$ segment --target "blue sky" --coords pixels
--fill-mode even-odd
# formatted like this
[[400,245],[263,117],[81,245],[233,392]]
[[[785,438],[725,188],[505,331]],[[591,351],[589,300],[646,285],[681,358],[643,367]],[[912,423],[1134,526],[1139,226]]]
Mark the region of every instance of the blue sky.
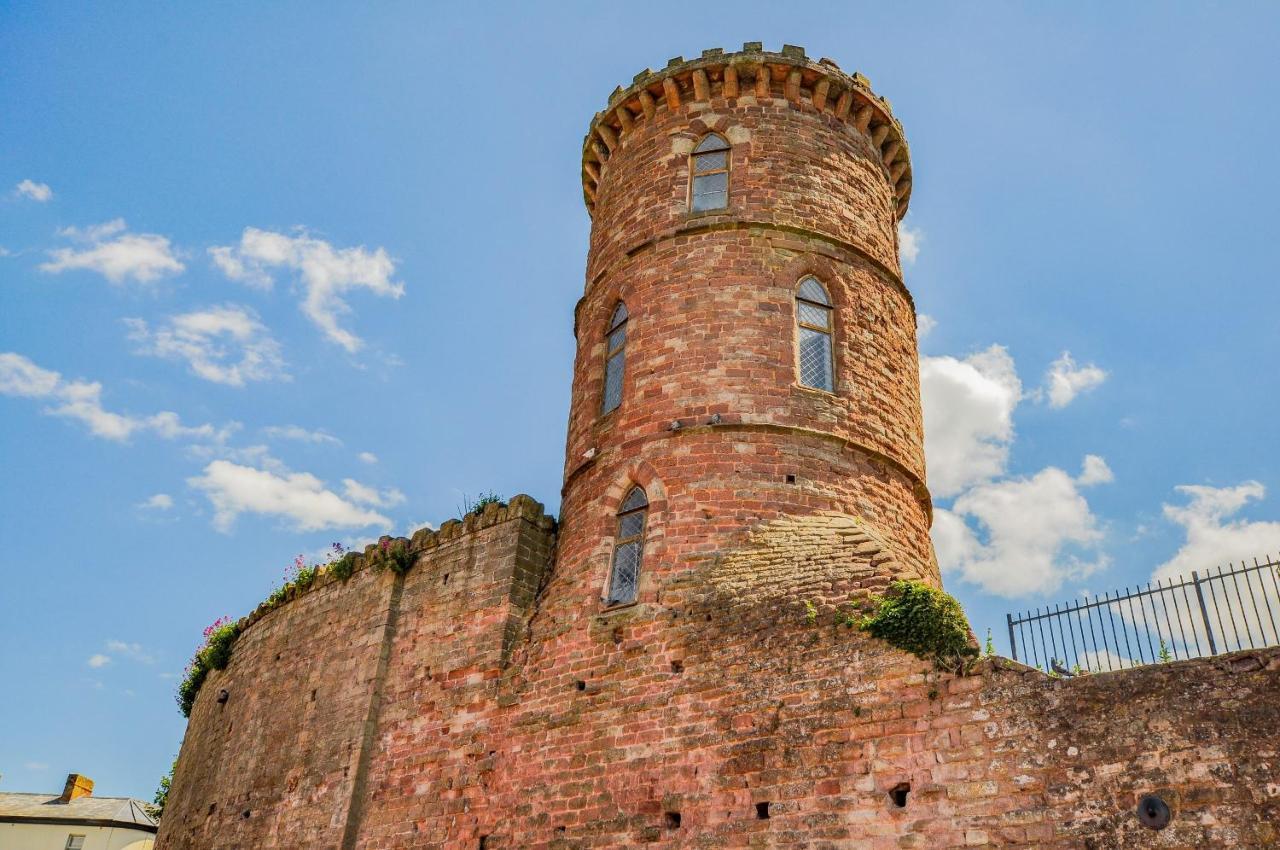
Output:
[[791,42],[869,76],[905,124],[917,174],[906,236],[917,251],[905,274],[930,329],[922,341],[930,472],[940,519],[934,530],[947,581],[980,633],[1010,610],[1280,549],[1280,468],[1273,445],[1280,400],[1276,363],[1276,220],[1280,10],[1263,4],[968,4],[756,4],[593,4],[301,4],[4,4],[0,19],[0,419],[0,571],[1,789],[56,790],[70,770],[95,777],[101,793],[149,797],[179,746],[185,722],[171,700],[176,676],[211,619],[246,613],[272,589],[296,554],[450,518],[467,495],[527,492],[557,509],[573,343],[571,309],[580,293],[589,225],[577,180],[582,133],[613,87],[673,56],[760,39],[772,50]]

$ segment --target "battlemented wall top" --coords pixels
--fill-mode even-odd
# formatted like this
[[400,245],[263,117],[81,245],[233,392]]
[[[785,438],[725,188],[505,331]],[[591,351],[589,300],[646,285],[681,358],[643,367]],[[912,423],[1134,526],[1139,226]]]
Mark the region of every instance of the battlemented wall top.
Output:
[[[420,528],[408,538],[384,536],[376,543],[368,544],[362,552],[352,551],[349,556],[352,560],[349,575],[373,567],[378,563],[378,554],[385,544],[403,543],[410,557],[414,560],[433,549],[488,528],[516,519],[522,519],[551,534],[556,531],[556,519],[545,513],[544,505],[527,495],[521,494],[513,497],[506,503],[489,503],[482,511],[468,513],[464,518],[445,521],[437,530],[429,527]],[[314,581],[305,586],[290,585],[282,596],[262,602],[238,623],[242,632],[272,611],[296,598],[335,582],[345,581],[335,569],[320,569]]]
[[819,112],[830,114],[868,136],[878,150],[894,191],[899,220],[906,214],[912,187],[912,173],[908,145],[900,122],[894,117],[888,100],[873,93],[869,79],[859,73],[847,74],[831,59],[810,60],[802,47],[784,45],[780,53],[764,51],[761,42],[747,42],[740,52],[728,53],[719,48],[704,50],[698,59],[672,58],[661,71],[645,70],[637,74],[628,88],[617,87],[609,98],[607,109],[595,115],[584,140],[582,170],[584,198],[589,214],[593,214],[602,166],[637,123],[651,118],[660,107],[675,111],[687,104],[710,102],[714,98],[771,98],[774,85],[781,85],[785,99],[797,104],[807,102]]

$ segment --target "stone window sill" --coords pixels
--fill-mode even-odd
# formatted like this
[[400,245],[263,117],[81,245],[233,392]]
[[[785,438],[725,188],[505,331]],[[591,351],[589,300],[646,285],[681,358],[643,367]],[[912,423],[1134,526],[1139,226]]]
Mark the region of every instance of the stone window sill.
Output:
[[817,398],[829,400],[835,400],[841,397],[835,392],[796,383],[791,384],[793,390],[801,393],[811,395]]

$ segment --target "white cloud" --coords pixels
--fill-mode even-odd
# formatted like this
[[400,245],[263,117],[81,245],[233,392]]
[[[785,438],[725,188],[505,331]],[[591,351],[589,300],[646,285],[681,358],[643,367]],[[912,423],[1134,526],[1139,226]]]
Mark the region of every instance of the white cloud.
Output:
[[224,443],[239,426],[239,423],[232,423],[219,428],[209,424],[204,424],[197,426],[183,426],[177,413],[165,411],[140,419],[141,426],[165,439],[174,439],[185,438],[197,440],[206,440],[216,443]]
[[54,194],[51,188],[48,184],[38,182],[28,179],[24,179],[16,185],[15,192],[19,195],[38,202],[43,203],[52,199]]
[[49,273],[58,273],[70,270],[89,270],[101,274],[113,283],[122,283],[131,278],[138,282],[147,283],[167,275],[182,272],[185,268],[166,237],[154,234],[131,234],[126,232],[124,219],[115,220],[83,229],[67,228],[59,231],[61,235],[90,244],[82,249],[60,248],[49,252],[51,260],[39,266],[40,270]]
[[193,374],[212,382],[241,388],[249,381],[288,380],[279,345],[251,309],[237,305],[225,305],[171,316],[165,325],[152,331],[142,319],[126,319],[130,339],[139,345],[136,353],[186,361]]
[[924,240],[924,235],[921,229],[911,227],[903,221],[899,221],[898,227],[900,255],[903,265],[913,265],[918,256],[920,248]]
[[188,455],[198,460],[207,461],[218,459],[231,461],[238,464],[267,469],[283,474],[288,472],[287,466],[281,461],[270,454],[270,449],[267,445],[257,444],[246,446],[232,446],[224,444],[195,444],[187,447],[186,451]]
[[1106,380],[1108,372],[1093,364],[1078,366],[1068,351],[1064,351],[1050,366],[1045,376],[1043,389],[1039,392],[1046,393],[1052,408],[1063,408],[1072,402],[1077,396],[1099,386]]
[[229,279],[248,284],[258,289],[269,290],[274,284],[273,278],[257,264],[243,261],[237,253],[237,248],[230,246],[216,246],[209,249],[210,255],[214,263]]
[[52,394],[61,382],[61,376],[56,372],[40,368],[29,359],[17,353],[0,353],[0,393],[8,395],[24,397],[42,397]]
[[23,764],[24,769],[34,772],[40,772],[48,770],[49,766],[47,763],[32,761],[30,761]]
[[124,219],[118,217],[111,220],[82,228],[71,226],[61,228],[57,231],[58,235],[74,240],[89,243],[103,241],[126,230],[127,226]]
[[931,533],[943,572],[1002,597],[1017,597],[1055,592],[1065,581],[1081,579],[1106,567],[1109,559],[1100,550],[1104,535],[1080,488],[1107,483],[1115,477],[1103,457],[1086,454],[1077,478],[1051,465],[1029,477],[1007,477],[1008,456],[1014,437],[1013,414],[1024,395],[1012,358],[1002,346],[993,346],[967,358],[921,357],[921,380],[929,485],[936,498],[955,498],[949,509],[937,507]]
[[373,452],[363,451],[357,455],[358,459],[364,463],[372,465],[378,463],[379,459]]
[[1085,456],[1082,467],[1082,473],[1076,478],[1076,483],[1081,486],[1089,486],[1104,483],[1111,483],[1114,479],[1114,474],[1104,459],[1099,456],[1090,454]]
[[90,656],[86,663],[92,668],[97,669],[104,667],[111,662],[111,657],[101,653]]
[[165,439],[185,438],[218,442],[225,441],[236,426],[232,425],[216,428],[212,425],[184,426],[176,413],[165,411],[143,417],[114,413],[103,408],[101,398],[102,386],[99,382],[67,381],[57,372],[43,369],[21,354],[0,352],[0,394],[15,396],[46,399],[50,404],[41,411],[47,414],[79,420],[96,436],[119,441],[125,440],[137,432],[149,432]]
[[[1108,559],[1096,551],[1103,536],[1085,498],[1077,490],[1076,481],[1060,469],[1049,466],[1030,478],[1016,478],[977,485],[957,498],[950,509],[935,510],[933,537],[942,569],[997,596],[1012,597],[1057,591],[1065,580],[1077,580],[1104,568]],[[972,519],[983,532],[984,540],[971,529],[965,518]]]
[[1185,536],[1183,544],[1173,557],[1156,568],[1152,578],[1189,577],[1194,569],[1203,575],[1209,568],[1264,556],[1280,554],[1280,521],[1250,521],[1233,517],[1249,503],[1264,498],[1267,490],[1258,481],[1248,481],[1232,487],[1217,488],[1199,485],[1182,485],[1174,488],[1190,500],[1184,505],[1163,505],[1163,512],[1165,517],[1183,528]]
[[215,527],[222,531],[228,531],[242,512],[277,517],[288,521],[297,531],[314,531],[332,528],[391,527],[392,523],[387,517],[344,499],[326,488],[323,481],[308,473],[280,472],[240,465],[226,460],[215,460],[206,466],[202,475],[189,478],[188,483],[193,487],[204,492],[215,510]]
[[56,393],[61,403],[45,408],[44,412],[53,415],[76,419],[87,425],[93,435],[115,440],[127,440],[141,425],[140,420],[105,410],[102,406],[101,398],[102,384],[95,382],[76,382],[63,382]]
[[114,639],[107,641],[106,646],[107,651],[146,664],[153,664],[156,660],[155,656],[138,643],[131,643]]
[[1080,665],[1083,670],[1094,673],[1108,672],[1141,666],[1142,663],[1107,649],[1082,651],[1078,656]]
[[304,443],[342,445],[342,441],[338,438],[321,430],[309,430],[297,425],[286,425],[284,426],[269,426],[263,429],[263,433],[269,438],[293,440]]
[[396,489],[392,488],[380,492],[374,488],[360,483],[352,479],[348,478],[343,480],[344,492],[347,498],[354,502],[379,507],[390,507],[405,502],[405,497],[403,493]]
[[926,314],[920,313],[917,317],[917,333],[918,339],[922,339],[929,335],[937,326],[937,320]]
[[[1202,582],[1205,606],[1219,651],[1272,643],[1280,637],[1268,611],[1280,611],[1280,590],[1267,576],[1270,570],[1247,570],[1226,578],[1233,565],[1254,567],[1254,562],[1280,554],[1280,521],[1264,520],[1253,521],[1235,517],[1247,504],[1265,498],[1266,488],[1258,481],[1247,481],[1235,486],[1218,488],[1200,485],[1184,485],[1174,488],[1188,499],[1184,505],[1163,505],[1164,517],[1183,528],[1184,540],[1176,554],[1153,570],[1151,582],[1176,583],[1182,580],[1190,581],[1194,570]],[[1201,614],[1190,607],[1177,611],[1178,629],[1169,640],[1183,645],[1189,655],[1208,651],[1209,643]]]
[[262,288],[272,286],[272,270],[282,268],[294,272],[303,292],[301,310],[323,333],[325,337],[350,352],[358,351],[364,344],[359,337],[339,325],[339,318],[352,311],[343,296],[354,290],[365,289],[377,295],[398,298],[404,293],[403,284],[391,280],[396,265],[385,249],[380,247],[371,251],[362,246],[340,249],[301,230],[292,236],[250,227],[244,230],[238,246],[220,246],[209,249],[212,259],[227,277]]
[[165,511],[172,509],[174,503],[172,497],[164,493],[158,493],[153,495],[146,500],[138,504],[139,509]]
[[936,497],[950,497],[973,485],[1003,475],[1014,433],[1012,414],[1023,393],[1012,359],[1003,347],[994,345],[962,360],[951,357],[922,357],[920,362],[922,398],[930,488]]

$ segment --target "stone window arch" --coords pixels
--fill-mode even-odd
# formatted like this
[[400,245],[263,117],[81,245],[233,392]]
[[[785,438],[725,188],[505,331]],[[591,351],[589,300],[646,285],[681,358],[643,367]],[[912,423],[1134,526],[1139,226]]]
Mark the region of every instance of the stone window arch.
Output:
[[617,530],[606,596],[606,605],[611,606],[634,602],[637,597],[640,570],[649,505],[647,496],[643,488],[637,485],[632,487],[620,505],[617,514]]
[[710,133],[697,144],[690,155],[690,175],[689,206],[690,212],[698,212],[728,208],[731,148],[725,138],[715,133]]
[[606,344],[602,401],[602,414],[606,414],[617,408],[621,404],[625,369],[626,326],[629,316],[626,306],[621,300],[616,306],[611,316],[605,335]]
[[833,312],[831,300],[826,289],[815,276],[809,275],[801,280],[796,292],[796,334],[797,368],[800,385],[829,392],[834,392],[834,369],[832,336],[833,326]]

